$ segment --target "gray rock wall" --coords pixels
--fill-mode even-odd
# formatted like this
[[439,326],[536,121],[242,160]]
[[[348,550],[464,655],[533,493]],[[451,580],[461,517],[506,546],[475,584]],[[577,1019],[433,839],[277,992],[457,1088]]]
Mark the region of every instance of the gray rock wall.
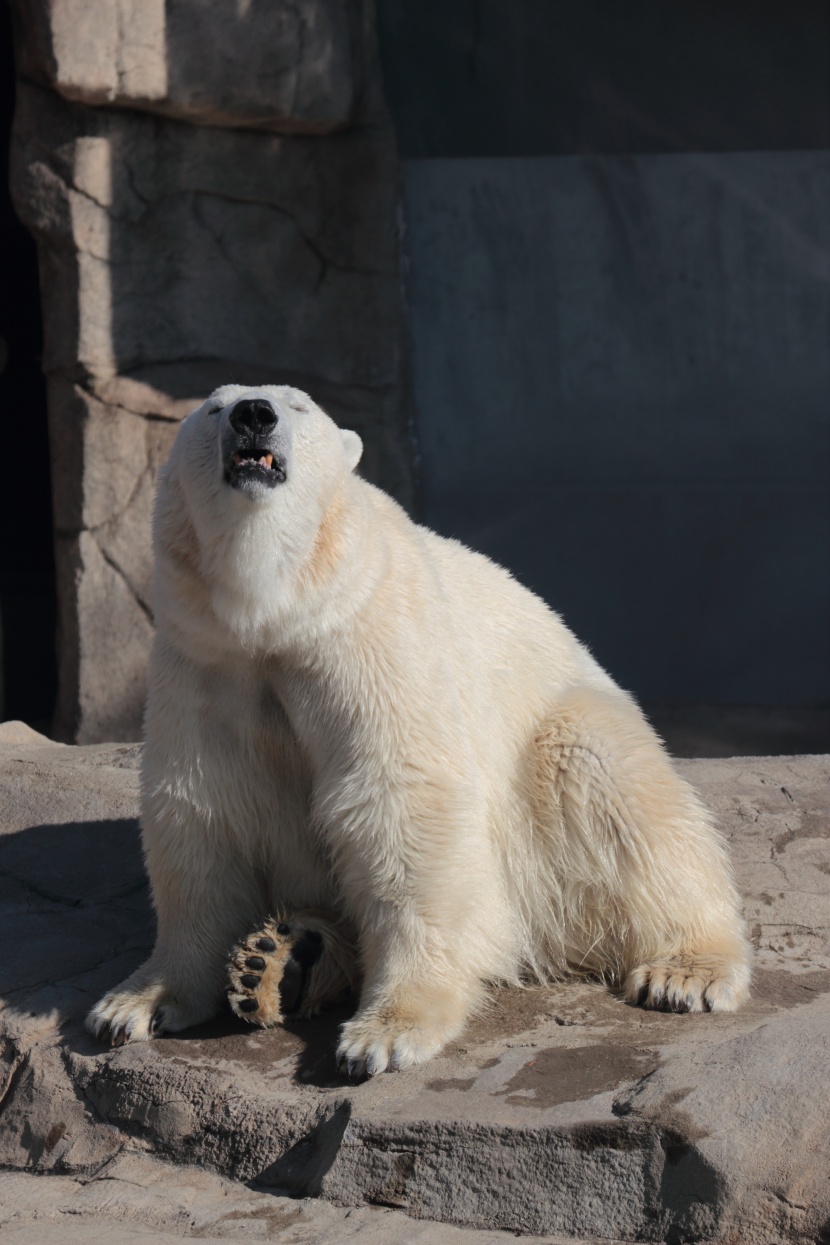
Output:
[[378,87],[370,7],[363,0],[227,6],[200,0],[17,1],[19,85],[13,139],[12,187],[17,211],[37,239],[43,299],[58,576],[60,684],[55,729],[60,739],[135,739],[140,731],[146,659],[152,633],[149,532],[154,479],[182,417],[219,382],[292,382],[310,392],[338,421],[359,431],[367,446],[363,471],[405,502],[411,500],[412,474],[397,224],[399,172],[394,140]]

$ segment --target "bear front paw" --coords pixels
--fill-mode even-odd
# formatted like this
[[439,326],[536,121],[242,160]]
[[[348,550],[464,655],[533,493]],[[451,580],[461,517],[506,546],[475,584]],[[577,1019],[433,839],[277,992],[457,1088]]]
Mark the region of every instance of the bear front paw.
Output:
[[132,988],[126,982],[122,987],[105,995],[91,1011],[86,1020],[86,1028],[102,1043],[115,1047],[131,1042],[151,1039],[165,1032],[177,1032],[209,1019],[215,1009],[209,1005],[202,1008],[185,1005],[173,996],[162,981],[156,980]]
[[337,1066],[341,1074],[354,1081],[374,1076],[385,1071],[400,1071],[428,1061],[444,1046],[450,1035],[403,1011],[388,1009],[383,1013],[356,1017],[343,1026],[337,1050]]
[[624,990],[627,1001],[652,1009],[682,1012],[730,1012],[735,1010],[748,996],[750,971],[746,961],[716,953],[693,951],[638,966],[626,978]]

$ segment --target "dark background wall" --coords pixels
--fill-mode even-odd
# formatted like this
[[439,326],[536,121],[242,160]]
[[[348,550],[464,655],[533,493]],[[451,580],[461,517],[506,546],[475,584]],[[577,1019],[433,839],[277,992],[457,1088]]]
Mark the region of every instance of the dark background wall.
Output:
[[0,3],[0,166],[4,171],[0,192],[0,440],[3,465],[0,474],[0,614],[3,693],[0,697],[0,719],[21,718],[43,730],[49,729],[57,682],[55,651],[56,596],[53,551],[49,445],[47,428],[45,383],[41,370],[42,333],[36,250],[34,242],[12,210],[7,181],[9,134],[14,104],[14,69],[9,11],[5,3]]
[[379,26],[387,98],[393,113],[402,154],[405,158],[610,154],[822,148],[830,146],[830,13],[824,0],[625,0],[418,0],[378,0]]
[[[498,558],[553,604],[619,680],[649,703],[814,707],[830,703],[830,153],[830,6],[814,3],[766,4],[522,0],[380,1],[380,32],[386,87],[406,165],[406,218],[413,359],[427,522]],[[826,718],[811,746],[826,746]]]

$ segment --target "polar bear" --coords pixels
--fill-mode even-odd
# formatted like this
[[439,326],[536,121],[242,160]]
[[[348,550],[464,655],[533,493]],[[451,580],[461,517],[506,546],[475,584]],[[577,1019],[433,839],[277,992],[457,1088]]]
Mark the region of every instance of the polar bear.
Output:
[[289,386],[221,387],[184,421],[160,478],[154,524],[156,633],[150,666],[142,797],[143,843],[157,917],[157,943],[149,960],[94,1008],[87,1023],[94,1033],[117,1043],[185,1029],[212,1016],[222,1001],[229,948],[267,915],[299,909],[335,911],[356,930],[362,981],[358,1010],[339,1033],[338,1061],[354,1078],[422,1063],[460,1033],[488,983],[552,978],[576,970],[618,981],[631,1001],[679,1010],[731,1011],[749,994],[750,954],[724,844],[694,793],[677,774],[631,696],[621,690],[549,607],[487,558],[415,524],[394,501],[354,473],[362,449],[358,434],[340,429],[307,395]]

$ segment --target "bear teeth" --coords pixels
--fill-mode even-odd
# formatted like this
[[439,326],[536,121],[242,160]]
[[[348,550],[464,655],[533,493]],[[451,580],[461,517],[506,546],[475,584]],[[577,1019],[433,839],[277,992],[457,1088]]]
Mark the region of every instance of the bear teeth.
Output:
[[258,459],[250,456],[244,456],[236,452],[233,456],[233,461],[236,466],[249,465],[259,465],[269,469],[273,469],[273,454],[267,453],[259,457]]

